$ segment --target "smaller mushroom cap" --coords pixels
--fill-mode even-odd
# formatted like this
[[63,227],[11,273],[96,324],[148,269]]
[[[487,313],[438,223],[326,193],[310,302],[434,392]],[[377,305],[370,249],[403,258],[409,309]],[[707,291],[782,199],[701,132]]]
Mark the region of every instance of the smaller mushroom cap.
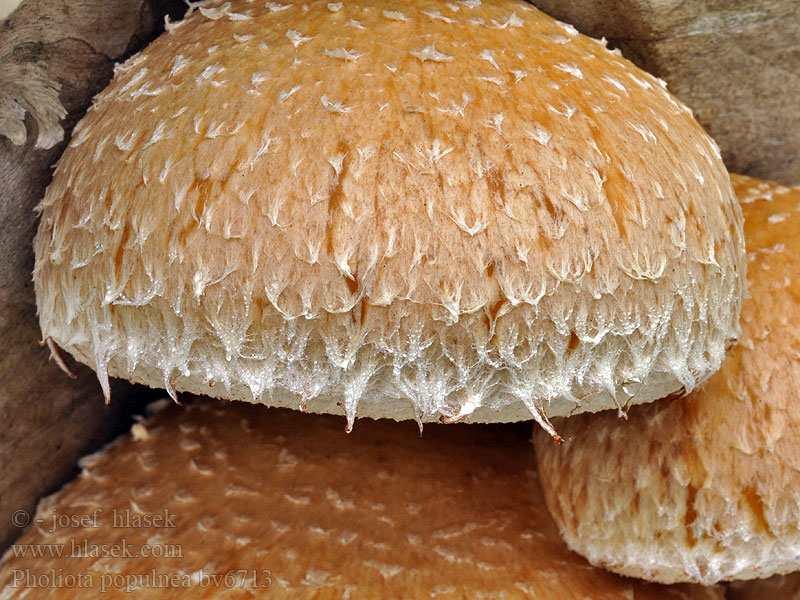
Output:
[[[39,505],[38,513],[45,525],[31,525],[17,542],[17,547],[83,543],[92,548],[126,544],[133,557],[63,557],[25,558],[9,550],[0,563],[0,585],[4,600],[20,600],[27,595],[24,586],[11,586],[15,572],[26,571],[33,575],[89,573],[96,589],[106,580],[108,600],[132,598],[123,588],[130,583],[138,600],[172,598],[217,599],[264,597],[276,600],[315,600],[393,598],[452,600],[495,598],[510,600],[558,600],[588,598],[595,600],[722,600],[721,590],[688,585],[667,587],[623,578],[594,567],[566,548],[544,507],[527,425],[430,425],[420,438],[413,423],[371,422],[345,437],[338,418],[235,403],[188,401],[185,408],[169,406],[103,452],[84,459],[82,476]],[[36,599],[83,600],[90,591],[77,588],[36,589]],[[53,515],[97,516],[97,527],[74,525],[52,528]],[[142,518],[164,517],[153,527],[139,527]],[[156,587],[157,578],[174,577],[172,586]]]
[[721,370],[687,397],[630,409],[626,421],[611,413],[576,417],[557,424],[567,443],[558,449],[540,435],[535,438],[541,480],[549,507],[568,545],[597,565],[622,574],[663,582],[689,581],[711,583],[722,580],[759,578],[800,570],[800,402],[800,189],[734,175],[735,190],[744,208],[750,298],[743,305],[741,342],[728,354]]

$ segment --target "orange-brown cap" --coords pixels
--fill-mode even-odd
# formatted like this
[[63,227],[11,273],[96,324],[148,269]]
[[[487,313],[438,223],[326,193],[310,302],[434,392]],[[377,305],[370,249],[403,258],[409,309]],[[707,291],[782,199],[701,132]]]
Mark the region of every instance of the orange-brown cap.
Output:
[[800,573],[792,573],[785,575],[776,575],[768,578],[733,582],[725,586],[725,600],[800,600]]
[[[346,437],[337,418],[241,404],[189,402],[185,408],[169,407],[100,454],[84,460],[82,476],[40,505],[35,521],[0,562],[0,586],[4,600],[22,599],[26,583],[31,582],[30,597],[69,600],[79,598],[262,598],[302,600],[397,598],[543,600],[586,599],[599,600],[722,600],[720,589],[691,586],[664,587],[620,577],[591,566],[566,548],[546,510],[537,479],[528,426],[492,425],[430,425],[420,438],[413,423],[369,422]],[[22,548],[86,549],[87,557],[21,557]],[[49,583],[81,581],[90,588]],[[127,548],[126,556],[111,556],[114,548]],[[107,594],[95,596],[105,582]]]
[[201,3],[187,18],[122,66],[78,127],[43,202],[34,278],[43,335],[95,369],[105,387],[109,375],[175,390],[324,412],[398,419],[500,421],[536,418],[645,402],[694,385],[719,367],[726,346],[737,334],[745,264],[740,212],[715,144],[660,83],[605,47],[520,1],[502,0],[443,3],[433,0],[287,3],[238,1]]
[[630,410],[626,421],[610,413],[559,421],[558,426],[567,443],[557,449],[546,439],[537,439],[538,465],[548,504],[569,546],[596,564],[624,574],[665,582],[685,581],[710,582],[726,579],[750,579],[800,569],[800,402],[800,188],[789,188],[745,177],[732,176],[744,210],[750,298],[744,303],[742,339],[727,357],[721,370],[686,398],[662,401]]

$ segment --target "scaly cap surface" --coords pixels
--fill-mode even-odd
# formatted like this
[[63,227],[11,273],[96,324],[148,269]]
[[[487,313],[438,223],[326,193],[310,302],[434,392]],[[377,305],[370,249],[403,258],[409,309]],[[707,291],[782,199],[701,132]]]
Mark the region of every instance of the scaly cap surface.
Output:
[[613,414],[583,415],[556,424],[567,442],[560,448],[538,435],[536,448],[541,477],[548,504],[569,546],[597,564],[619,573],[664,582],[689,581],[711,583],[721,580],[758,578],[800,569],[800,403],[800,190],[736,175],[732,177],[744,210],[750,296],[742,310],[743,331],[739,344],[728,353],[721,370],[686,398],[662,401],[631,409],[625,422]]
[[[171,406],[103,453],[84,459],[82,475],[58,494],[41,503],[37,516],[44,524],[27,529],[17,547],[47,544],[99,548],[125,544],[131,557],[23,558],[10,549],[0,564],[0,585],[5,600],[25,597],[25,588],[9,586],[15,571],[35,575],[87,573],[96,590],[105,579],[108,589],[103,598],[131,598],[123,586],[132,585],[135,598],[250,599],[255,597],[300,600],[401,598],[455,600],[501,597],[507,600],[620,600],[723,600],[720,590],[686,586],[665,587],[626,579],[593,567],[565,547],[547,513],[538,484],[527,426],[431,425],[420,438],[413,423],[371,422],[345,436],[338,418],[232,403],[188,402],[186,410]],[[92,595],[87,589],[36,589],[36,598],[82,599]],[[52,528],[54,514],[94,517],[98,527],[65,526]],[[159,516],[170,520],[151,527],[136,527],[136,518]],[[154,585],[169,575],[175,583],[160,590]]]
[[500,421],[560,415],[651,400],[694,385],[719,367],[725,345],[737,334],[744,270],[740,215],[715,144],[659,82],[589,38],[520,2],[282,3],[207,2],[122,67],[76,130],[43,202],[34,279],[43,334],[96,370],[105,388],[109,374],[164,388],[318,411],[398,419]]

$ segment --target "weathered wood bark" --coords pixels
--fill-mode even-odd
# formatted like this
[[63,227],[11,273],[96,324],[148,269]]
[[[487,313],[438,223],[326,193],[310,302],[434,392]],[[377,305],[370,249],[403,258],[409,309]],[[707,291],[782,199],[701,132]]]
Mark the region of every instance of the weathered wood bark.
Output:
[[69,138],[69,132],[86,109],[93,95],[104,87],[112,75],[114,62],[141,46],[159,30],[166,9],[179,10],[180,0],[170,4],[157,0],[26,0],[0,27],[0,258],[0,454],[0,550],[20,532],[10,518],[16,510],[31,512],[39,498],[73,474],[77,458],[108,440],[119,428],[132,404],[131,385],[116,383],[112,404],[106,408],[97,379],[89,369],[70,363],[78,378],[70,380],[49,358],[49,349],[39,347],[39,330],[31,279],[33,263],[32,241],[38,222],[34,209],[49,182],[52,167]]
[[22,0],[0,0],[0,19],[4,19],[19,6]]
[[671,91],[694,109],[697,118],[721,146],[729,170],[787,183],[800,183],[800,29],[800,4],[795,0],[766,0],[754,3],[748,0],[664,0],[657,2],[646,0],[529,0],[548,14],[575,25],[579,30],[594,37],[605,37],[627,57],[648,71],[666,80]]

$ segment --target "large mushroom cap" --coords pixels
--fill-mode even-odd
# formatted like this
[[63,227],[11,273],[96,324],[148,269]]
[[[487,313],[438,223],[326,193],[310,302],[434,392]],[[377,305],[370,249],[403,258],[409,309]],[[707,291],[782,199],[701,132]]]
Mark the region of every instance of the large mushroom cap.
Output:
[[[567,549],[547,513],[538,483],[528,427],[501,426],[431,425],[420,438],[413,423],[375,422],[343,437],[338,419],[245,405],[189,401],[186,410],[171,406],[103,453],[85,459],[81,477],[41,504],[36,517],[44,520],[26,530],[16,547],[57,547],[73,540],[80,549],[126,547],[129,556],[46,557],[34,559],[9,551],[0,563],[0,584],[4,600],[27,598],[69,600],[91,597],[153,599],[268,598],[276,600],[392,599],[396,598],[450,600],[498,598],[509,600],[617,599],[654,600],[722,600],[721,590],[690,586],[667,587],[626,579],[593,567]],[[86,574],[91,586],[13,587],[15,573],[27,573],[35,582]],[[75,525],[63,524],[63,516],[74,517]],[[95,596],[105,581],[106,593]]]
[[726,344],[737,335],[744,269],[740,214],[715,144],[659,82],[589,38],[518,1],[442,3],[431,1],[286,4],[242,1],[206,3],[122,67],[76,130],[42,205],[35,279],[43,335],[97,370],[104,387],[110,374],[157,387],[324,412],[402,419],[500,421],[565,414],[648,401],[694,385],[719,367]]
[[536,448],[542,483],[550,508],[569,546],[596,563],[619,573],[663,582],[690,581],[709,583],[725,579],[749,579],[800,570],[800,402],[800,202],[800,188],[792,189],[745,177],[732,176],[744,209],[750,296],[742,310],[743,329],[740,343],[728,355],[721,370],[688,397],[632,408],[625,423],[614,414],[584,415],[558,423],[559,431],[569,441],[558,449],[539,435]]

